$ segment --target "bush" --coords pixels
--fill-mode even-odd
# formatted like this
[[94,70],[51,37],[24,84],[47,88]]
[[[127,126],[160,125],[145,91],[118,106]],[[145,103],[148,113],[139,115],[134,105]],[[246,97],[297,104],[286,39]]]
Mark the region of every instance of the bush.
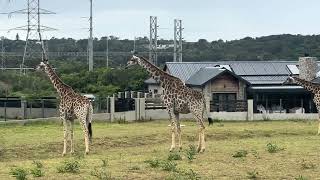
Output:
[[234,155],[233,153],[232,157],[237,158],[246,157],[248,153],[246,150],[241,150],[237,151]]
[[182,158],[178,152],[173,152],[169,154],[168,159],[169,161],[174,160],[182,160]]
[[27,170],[20,167],[15,167],[17,168],[13,168],[10,170],[10,174],[13,178],[14,177],[18,180],[26,180],[27,178],[28,172]]
[[155,168],[160,167],[161,163],[160,160],[156,159],[152,159],[154,160],[146,160],[145,163],[147,163],[151,166],[149,167]]
[[191,162],[192,162],[193,158],[194,160],[194,155],[195,157],[197,150],[196,152],[196,147],[193,145],[189,145],[189,149],[186,150],[186,156],[190,163]]
[[107,168],[105,167],[95,167],[93,171],[91,171],[91,175],[96,177],[97,178],[101,180],[111,180],[112,178],[111,173],[107,171]]
[[275,153],[279,151],[284,150],[284,149],[277,146],[276,144],[268,143],[267,146],[267,151],[270,153]]
[[80,171],[80,163],[78,161],[74,160],[68,160],[64,161],[58,168],[57,166],[58,173],[79,173]]
[[176,163],[172,161],[166,161],[161,165],[162,169],[162,170],[167,171],[171,171],[175,172],[177,169],[177,163]]
[[43,164],[39,161],[33,161],[33,165],[35,166],[34,168],[30,169],[30,173],[34,176],[32,177],[43,177],[44,175],[44,173],[42,169],[43,168]]

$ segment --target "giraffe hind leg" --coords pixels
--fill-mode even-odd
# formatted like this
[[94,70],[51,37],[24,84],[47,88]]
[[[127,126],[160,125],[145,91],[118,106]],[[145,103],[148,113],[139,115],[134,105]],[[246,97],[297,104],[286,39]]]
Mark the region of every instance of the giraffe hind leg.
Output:
[[64,138],[63,151],[62,156],[65,156],[66,155],[67,147],[68,133],[68,126],[66,118],[64,116],[63,120],[63,124]]
[[71,146],[70,153],[73,154],[74,152],[74,120],[73,119],[69,121],[70,123],[70,148]]

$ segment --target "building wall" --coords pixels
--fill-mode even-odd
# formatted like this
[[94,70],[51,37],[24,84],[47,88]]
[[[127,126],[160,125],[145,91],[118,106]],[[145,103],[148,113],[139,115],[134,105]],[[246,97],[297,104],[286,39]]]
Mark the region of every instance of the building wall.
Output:
[[207,95],[209,99],[212,100],[212,93],[236,93],[237,100],[245,100],[246,98],[246,85],[244,82],[240,81],[236,78],[231,75],[227,74],[226,74],[210,81],[206,84],[205,83],[205,87],[206,97]]
[[163,88],[158,84],[149,84],[148,87],[148,92],[150,93],[154,93],[156,89],[157,93],[154,94],[163,94]]

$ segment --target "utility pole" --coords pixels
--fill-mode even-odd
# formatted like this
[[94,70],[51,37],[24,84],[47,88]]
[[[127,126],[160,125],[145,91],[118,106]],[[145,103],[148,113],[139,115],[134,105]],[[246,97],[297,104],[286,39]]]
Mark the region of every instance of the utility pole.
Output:
[[42,57],[43,59],[47,59],[41,32],[46,31],[56,30],[56,29],[46,26],[41,25],[40,20],[41,13],[42,14],[54,14],[56,13],[40,8],[40,0],[27,0],[27,7],[28,8],[15,11],[9,13],[9,17],[12,14],[27,14],[27,25],[14,28],[9,30],[9,31],[14,30],[20,30],[27,31],[26,40],[23,56],[22,62],[20,66],[20,72],[24,72],[22,71],[27,67],[25,64],[26,59],[30,59],[33,58],[33,59]]
[[150,37],[149,42],[150,40],[149,47],[149,60],[155,65],[157,65],[157,37],[158,39],[157,32],[158,27],[157,22],[157,17],[155,16],[150,16]]
[[133,52],[136,52],[136,37],[134,37]]
[[[182,29],[183,31],[182,24],[182,20],[174,19],[174,62],[178,62],[176,61],[182,62]],[[178,56],[180,57],[177,57]]]
[[106,53],[107,65],[106,63],[108,69],[109,65],[109,47],[108,38],[109,38],[107,35],[106,42]]
[[88,56],[89,62],[89,71],[92,71],[93,69],[93,40],[92,33],[93,29],[92,20],[92,0],[90,0],[90,19],[89,17],[90,25],[90,29],[89,27],[90,35],[88,41],[88,55],[89,57]]
[[4,38],[2,35],[1,40],[1,66],[2,72],[5,68],[5,59],[4,55],[5,51],[4,44]]

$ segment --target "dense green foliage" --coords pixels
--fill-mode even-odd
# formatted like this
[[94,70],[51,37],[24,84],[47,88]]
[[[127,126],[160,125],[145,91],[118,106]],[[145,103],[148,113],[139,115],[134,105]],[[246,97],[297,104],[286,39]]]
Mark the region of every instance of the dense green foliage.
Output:
[[[147,73],[140,68],[134,68],[126,70],[123,68],[130,56],[134,41],[126,39],[122,40],[113,36],[109,36],[109,62],[110,68],[106,68],[106,58],[103,53],[106,49],[106,36],[99,39],[94,39],[94,51],[100,52],[100,56],[94,57],[94,64],[95,70],[89,73],[87,70],[87,60],[85,56],[49,56],[50,62],[57,70],[63,81],[73,87],[76,91],[84,93],[93,93],[102,96],[109,95],[118,91],[131,90],[144,90],[143,82],[147,77]],[[209,42],[204,39],[200,39],[196,42],[183,42],[183,61],[207,61],[230,60],[296,60],[305,53],[320,58],[320,35],[307,35],[309,36],[285,34],[254,38],[247,37],[239,40],[227,41],[220,40]],[[51,96],[56,94],[47,77],[43,73],[33,72],[28,72],[26,76],[20,76],[19,73],[5,71],[0,73],[0,95],[23,96]],[[46,43],[50,52],[86,52],[87,44],[87,39],[76,40],[70,38],[64,39],[51,38]],[[161,39],[157,43],[163,46],[159,48],[158,61],[161,67],[165,61],[172,61],[173,49],[171,45],[164,49],[164,45],[170,45],[174,41]],[[25,41],[19,40],[14,40],[4,39],[5,52],[18,52],[22,54]],[[142,55],[148,56],[148,37],[136,38],[136,50]],[[5,56],[5,63],[6,67],[19,67],[22,58],[17,56]],[[33,67],[39,63],[39,58],[26,59],[26,66]]]
[[[143,82],[147,77],[147,73],[139,67],[134,67],[129,69],[119,68],[115,69],[107,68],[102,68],[96,69],[92,72],[88,72],[85,68],[75,69],[78,67],[75,63],[75,66],[68,66],[69,68],[64,67],[58,73],[63,81],[74,88],[77,92],[86,93],[92,93],[104,97],[122,90],[143,90],[144,86]],[[21,75],[17,72],[3,71],[0,74],[0,96],[23,96],[27,98],[49,96],[55,96],[56,93],[49,79],[44,72],[29,72],[25,75]]]

